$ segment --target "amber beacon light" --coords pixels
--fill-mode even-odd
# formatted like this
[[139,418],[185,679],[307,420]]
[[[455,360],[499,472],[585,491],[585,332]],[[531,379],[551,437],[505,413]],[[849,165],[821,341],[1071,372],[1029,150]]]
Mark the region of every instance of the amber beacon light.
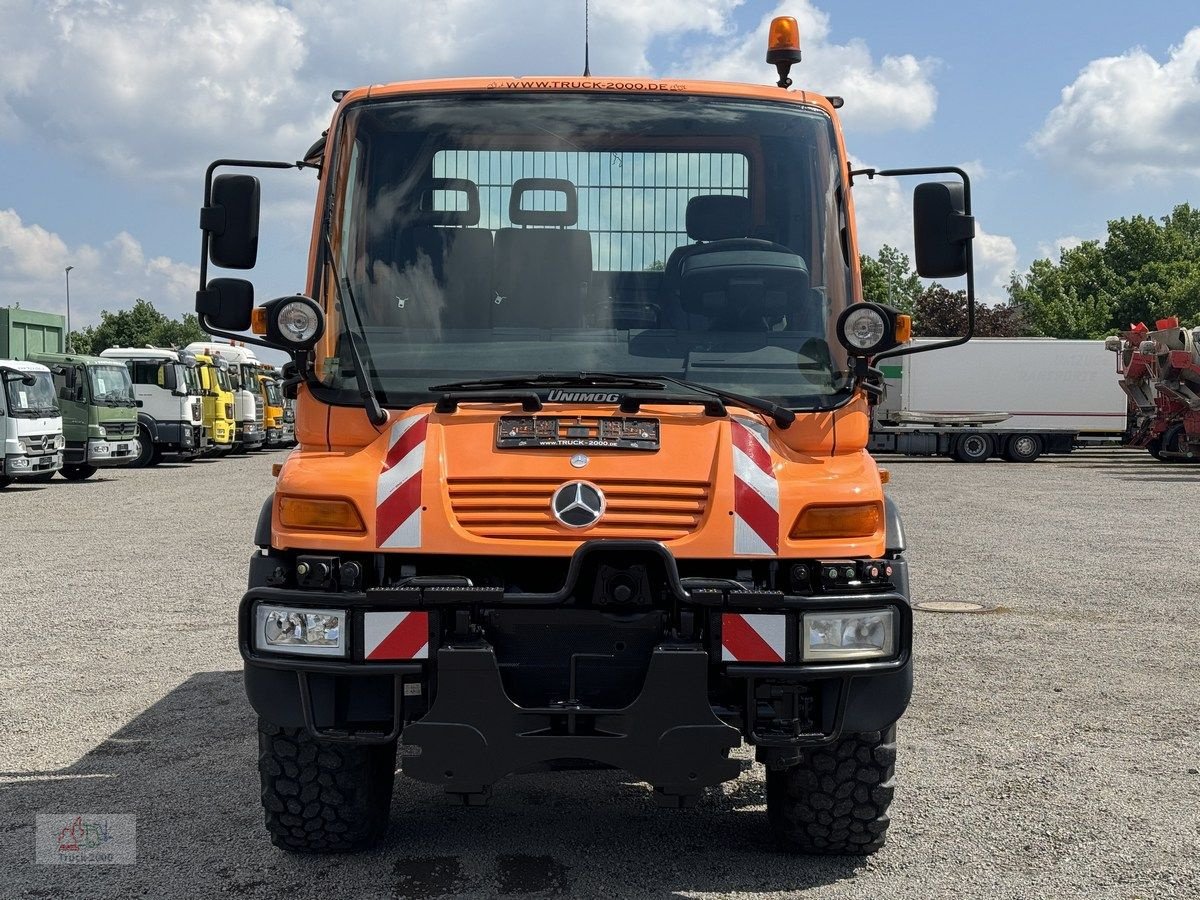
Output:
[[773,19],[770,25],[766,61],[776,67],[779,77],[778,86],[786,89],[793,83],[789,76],[791,66],[801,61],[800,36],[797,20],[789,16],[781,16]]

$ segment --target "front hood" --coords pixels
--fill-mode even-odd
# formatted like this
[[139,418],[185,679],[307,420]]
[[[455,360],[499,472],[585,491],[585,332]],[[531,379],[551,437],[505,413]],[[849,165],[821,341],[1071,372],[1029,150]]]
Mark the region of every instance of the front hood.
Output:
[[[757,416],[738,414],[721,419],[660,408],[638,416],[658,420],[662,442],[658,450],[616,449],[583,446],[504,449],[497,446],[497,411],[465,409],[441,415],[425,406],[392,423],[367,447],[339,452],[293,451],[280,472],[273,530],[275,547],[458,554],[570,556],[583,541],[602,539],[652,540],[665,543],[678,558],[820,558],[881,556],[884,549],[883,525],[870,537],[795,541],[788,536],[798,513],[809,504],[882,503],[882,487],[875,462],[862,451],[815,456],[793,450]],[[340,497],[355,503],[367,530],[361,535],[282,529],[278,514],[278,497]],[[599,490],[599,499],[588,490],[585,505],[603,505],[599,518],[585,527],[569,527],[563,506],[577,498],[576,481]],[[538,413],[572,423],[600,418],[594,407]],[[552,505],[555,493],[568,484],[567,497],[556,516]]]

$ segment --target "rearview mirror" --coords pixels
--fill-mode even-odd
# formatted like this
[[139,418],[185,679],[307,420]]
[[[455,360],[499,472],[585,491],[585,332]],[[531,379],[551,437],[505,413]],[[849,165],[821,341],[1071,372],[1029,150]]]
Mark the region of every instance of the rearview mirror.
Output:
[[918,185],[914,192],[913,204],[916,269],[919,275],[926,278],[951,278],[966,275],[968,268],[968,249],[975,234],[974,217],[965,213],[964,185],[960,182],[928,182]]
[[244,332],[250,328],[254,299],[254,289],[252,283],[244,279],[226,278],[215,278],[208,282],[206,290],[197,293],[196,302],[196,312],[204,317],[204,323],[218,330]]
[[226,174],[215,177],[212,185],[210,204],[202,210],[201,228],[209,234],[209,258],[214,265],[230,269],[249,269],[254,267],[257,259],[260,203],[260,182],[255,176],[242,174]]

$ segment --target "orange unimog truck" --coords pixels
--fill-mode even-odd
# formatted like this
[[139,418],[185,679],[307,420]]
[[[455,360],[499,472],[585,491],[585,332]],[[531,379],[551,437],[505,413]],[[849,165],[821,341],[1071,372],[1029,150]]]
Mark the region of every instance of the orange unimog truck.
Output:
[[[477,804],[508,774],[563,768],[616,767],[647,783],[664,806],[685,806],[742,770],[729,751],[748,742],[765,768],[769,822],[783,849],[809,853],[869,853],[883,844],[895,781],[896,725],[911,697],[912,623],[903,527],[875,462],[866,452],[871,400],[882,391],[876,361],[906,349],[909,320],[884,305],[862,302],[851,188],[881,175],[953,174],[952,180],[919,184],[914,195],[917,270],[926,277],[969,276],[973,230],[967,176],[956,168],[852,171],[839,126],[840,99],[786,88],[800,48],[794,19],[772,25],[770,55],[780,86],[594,77],[436,80],[338,91],[330,130],[298,163],[219,160],[208,169],[201,220],[204,248],[197,312],[211,334],[290,351],[285,389],[297,399],[297,441],[261,514],[238,626],[248,696],[259,717],[261,790],[267,826],[276,845],[301,852],[365,847],[386,830],[395,769]],[[249,281],[209,275],[209,268],[248,269],[256,264],[260,182],[246,172],[215,174],[223,167],[316,169],[320,176],[306,291],[255,307]]]

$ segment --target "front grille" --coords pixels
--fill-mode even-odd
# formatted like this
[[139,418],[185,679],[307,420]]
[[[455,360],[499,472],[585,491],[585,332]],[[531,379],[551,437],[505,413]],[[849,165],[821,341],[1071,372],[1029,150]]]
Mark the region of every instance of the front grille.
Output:
[[264,420],[264,400],[259,396],[255,396],[255,409],[256,421],[260,424],[262,424]]
[[54,435],[47,434],[38,436],[20,438],[25,442],[28,455],[40,455],[49,453],[54,450],[55,439]]
[[694,532],[702,522],[709,500],[709,484],[704,481],[660,481],[625,479],[588,479],[606,495],[606,511],[598,524],[588,529],[576,530],[560,525],[551,512],[551,497],[563,482],[555,479],[526,478],[509,480],[465,478],[450,478],[448,486],[453,516],[463,529],[476,536],[498,540],[549,540],[572,541],[600,538],[617,538],[667,541],[682,538]]
[[127,422],[123,423],[105,423],[103,425],[106,437],[110,439],[118,439],[131,438],[136,434],[137,426],[135,422]]

